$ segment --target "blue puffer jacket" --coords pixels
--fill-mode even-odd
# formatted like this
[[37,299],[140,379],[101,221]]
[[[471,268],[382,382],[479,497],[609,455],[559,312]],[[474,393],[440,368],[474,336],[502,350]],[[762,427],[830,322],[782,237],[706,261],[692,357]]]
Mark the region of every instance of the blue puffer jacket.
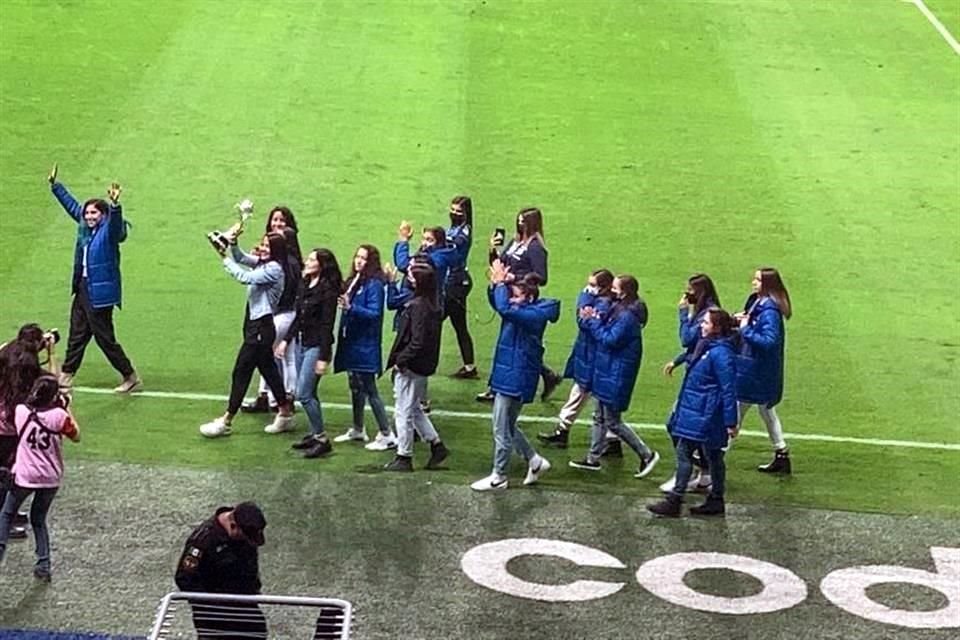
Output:
[[736,358],[732,339],[705,339],[697,352],[696,362],[688,362],[688,367],[679,394],[675,410],[670,420],[669,429],[673,436],[704,443],[708,449],[722,448],[728,444],[727,427],[736,425],[738,421],[736,390]]
[[373,373],[379,375],[382,371],[381,339],[384,310],[384,283],[378,279],[367,279],[358,284],[350,299],[350,309],[341,313],[334,367],[335,372],[345,371],[359,373]]
[[122,214],[122,206],[110,204],[109,212],[94,229],[88,228],[83,216],[83,205],[74,198],[63,184],[56,182],[51,185],[51,191],[66,212],[79,225],[75,247],[72,283],[72,292],[76,293],[83,275],[83,261],[84,247],[87,247],[87,294],[93,308],[121,307],[122,298],[119,244],[126,239],[127,227]]
[[399,328],[402,312],[408,302],[414,298],[414,292],[405,276],[400,281],[387,283],[386,288],[386,303],[387,309],[395,312],[393,322],[393,331],[397,331]]
[[682,307],[678,310],[679,322],[679,340],[684,351],[676,356],[673,361],[675,367],[684,364],[690,365],[689,358],[693,353],[701,337],[701,324],[709,308],[718,305],[712,300],[708,300],[701,311],[691,318],[689,315],[686,307]]
[[784,380],[784,364],[785,328],[782,314],[774,299],[765,297],[748,306],[749,323],[740,330],[740,342],[737,360],[737,399],[742,402],[767,406],[774,406],[782,400]]
[[597,347],[590,391],[600,402],[619,411],[624,411],[628,408],[641,363],[642,357],[642,330],[647,321],[647,308],[642,299],[629,304],[615,303],[605,319],[589,319],[586,324],[597,343]]
[[597,345],[595,340],[587,327],[587,321],[580,318],[579,313],[583,307],[590,306],[597,310],[605,318],[609,312],[612,303],[608,297],[594,295],[585,290],[578,295],[576,314],[576,321],[579,328],[578,334],[565,367],[563,378],[573,379],[582,390],[589,391],[591,386]]
[[508,285],[500,284],[488,289],[490,304],[502,319],[500,331],[494,353],[490,384],[492,391],[529,403],[533,401],[539,380],[544,350],[542,339],[548,322],[557,322],[560,312],[560,301],[552,299],[542,299],[524,304],[513,304],[509,302],[510,292]]
[[[459,249],[452,247],[434,247],[425,251],[427,258],[436,271],[440,299],[443,300],[446,285],[451,268],[455,266]],[[406,272],[411,260],[408,241],[399,241],[395,243],[393,252],[395,265],[400,272]]]

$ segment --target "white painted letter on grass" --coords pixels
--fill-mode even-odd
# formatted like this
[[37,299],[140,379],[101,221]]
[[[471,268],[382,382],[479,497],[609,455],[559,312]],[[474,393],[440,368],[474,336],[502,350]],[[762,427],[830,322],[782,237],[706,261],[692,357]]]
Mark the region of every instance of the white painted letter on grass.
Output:
[[[805,582],[791,571],[777,565],[743,556],[729,554],[692,552],[674,554],[656,558],[645,563],[637,570],[636,577],[641,586],[662,599],[677,605],[697,610],[717,613],[743,615],[773,612],[795,606],[806,599],[807,589]],[[754,595],[739,597],[727,597],[701,593],[684,584],[686,574],[697,569],[726,569],[752,576],[763,584],[762,590]]]
[[462,570],[472,580],[480,585],[496,591],[518,597],[549,602],[570,602],[585,601],[607,597],[623,589],[624,583],[582,580],[560,585],[549,585],[525,581],[511,574],[507,568],[508,562],[515,558],[531,555],[560,557],[580,566],[625,569],[624,565],[616,558],[602,551],[580,544],[547,539],[519,538],[482,544],[466,552],[461,559]]
[[[960,628],[960,548],[931,547],[931,554],[936,568],[934,572],[889,565],[856,566],[831,572],[821,581],[820,588],[823,594],[838,607],[848,612],[869,620],[916,629],[931,629]],[[948,599],[945,607],[933,611],[915,611],[890,608],[871,599],[867,592],[870,587],[885,583],[902,583],[918,585],[940,592]]]

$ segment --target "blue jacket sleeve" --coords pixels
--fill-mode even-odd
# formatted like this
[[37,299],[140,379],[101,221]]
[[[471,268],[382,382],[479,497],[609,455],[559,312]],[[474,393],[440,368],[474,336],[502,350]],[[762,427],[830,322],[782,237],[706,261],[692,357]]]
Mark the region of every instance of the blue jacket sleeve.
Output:
[[581,329],[587,330],[587,325],[588,319],[584,319],[580,317],[580,310],[587,306],[594,306],[597,297],[586,291],[582,291],[578,296],[576,306],[575,319],[578,327]]
[[364,289],[361,296],[354,296],[350,303],[350,308],[347,313],[353,316],[365,319],[374,320],[382,316],[384,307],[384,288],[381,282],[376,280],[368,280],[364,285]]
[[283,276],[283,272],[278,263],[274,262],[267,263],[264,267],[250,270],[245,269],[238,264],[230,257],[223,258],[223,263],[226,270],[234,279],[241,283],[251,285],[267,285],[275,283],[281,280]]
[[393,251],[394,263],[399,271],[406,271],[410,262],[409,241],[396,241]]
[[59,182],[55,182],[51,187],[51,191],[65,211],[75,222],[80,222],[82,218],[83,208],[81,204],[73,197],[65,186]]
[[386,285],[386,305],[388,310],[397,310],[402,309],[407,302],[413,297],[413,291],[408,289],[402,288],[400,284],[395,282],[391,282]]
[[740,332],[742,339],[752,346],[762,350],[769,350],[778,346],[782,340],[781,320],[779,312],[773,309],[766,309],[760,313],[755,323],[744,326]]
[[126,239],[126,223],[123,216],[121,203],[110,204],[110,207],[107,223],[109,236],[112,242],[118,244],[122,242]]
[[457,249],[454,247],[445,247],[433,251],[429,253],[430,260],[438,274],[442,274],[457,264]]
[[504,285],[498,285],[493,290],[493,302],[494,308],[501,317],[518,325],[531,332],[536,332],[540,329],[542,321],[542,315],[530,305],[511,305],[509,298],[509,288]]
[[602,324],[600,320],[595,318],[589,320],[586,326],[596,340],[609,349],[615,349],[625,347],[633,337],[635,332],[636,318],[631,312],[622,313],[610,324]]
[[679,337],[682,348],[688,349],[695,346],[700,337],[700,327],[698,322],[695,321],[697,316],[689,317],[686,307],[681,307],[678,312],[679,318]]
[[737,425],[739,420],[736,395],[736,384],[735,359],[731,352],[726,349],[715,349],[711,350],[710,356],[714,371],[719,381],[724,422],[725,427],[733,427]]

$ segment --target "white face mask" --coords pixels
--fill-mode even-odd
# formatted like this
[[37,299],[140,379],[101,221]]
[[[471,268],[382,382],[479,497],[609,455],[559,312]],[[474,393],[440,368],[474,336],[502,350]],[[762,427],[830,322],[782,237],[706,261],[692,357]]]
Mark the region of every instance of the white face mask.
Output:
[[592,295],[598,295],[600,290],[598,286],[588,285],[587,285],[584,290],[586,292]]

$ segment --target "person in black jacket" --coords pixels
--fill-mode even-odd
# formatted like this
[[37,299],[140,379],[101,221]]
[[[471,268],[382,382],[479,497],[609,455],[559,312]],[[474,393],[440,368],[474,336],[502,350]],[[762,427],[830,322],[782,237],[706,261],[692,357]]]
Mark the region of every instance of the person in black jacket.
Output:
[[294,449],[305,450],[304,458],[316,458],[331,453],[332,447],[325,431],[321,405],[317,392],[318,380],[327,372],[332,358],[332,349],[337,309],[337,299],[343,287],[342,274],[335,255],[329,249],[317,248],[308,253],[303,272],[303,282],[298,294],[295,307],[296,316],[286,335],[276,348],[277,357],[282,358],[291,344],[295,344],[297,369],[296,399],[300,402],[309,420],[309,432],[301,441],[291,445]]
[[[266,522],[263,512],[254,502],[244,502],[232,507],[220,507],[213,517],[205,521],[191,533],[186,542],[176,570],[175,581],[180,591],[201,593],[255,595],[261,592],[258,559],[258,547],[263,545]],[[256,604],[233,601],[213,603],[191,602],[194,624],[199,640],[228,637],[267,638],[266,620]]]
[[391,471],[412,471],[413,444],[415,430],[432,447],[426,469],[436,469],[449,453],[429,418],[422,409],[420,402],[426,395],[428,377],[436,371],[439,359],[442,314],[438,299],[438,284],[436,271],[428,261],[413,261],[406,276],[415,293],[402,312],[398,329],[386,366],[394,371],[395,427],[398,441],[396,456],[384,469]]

